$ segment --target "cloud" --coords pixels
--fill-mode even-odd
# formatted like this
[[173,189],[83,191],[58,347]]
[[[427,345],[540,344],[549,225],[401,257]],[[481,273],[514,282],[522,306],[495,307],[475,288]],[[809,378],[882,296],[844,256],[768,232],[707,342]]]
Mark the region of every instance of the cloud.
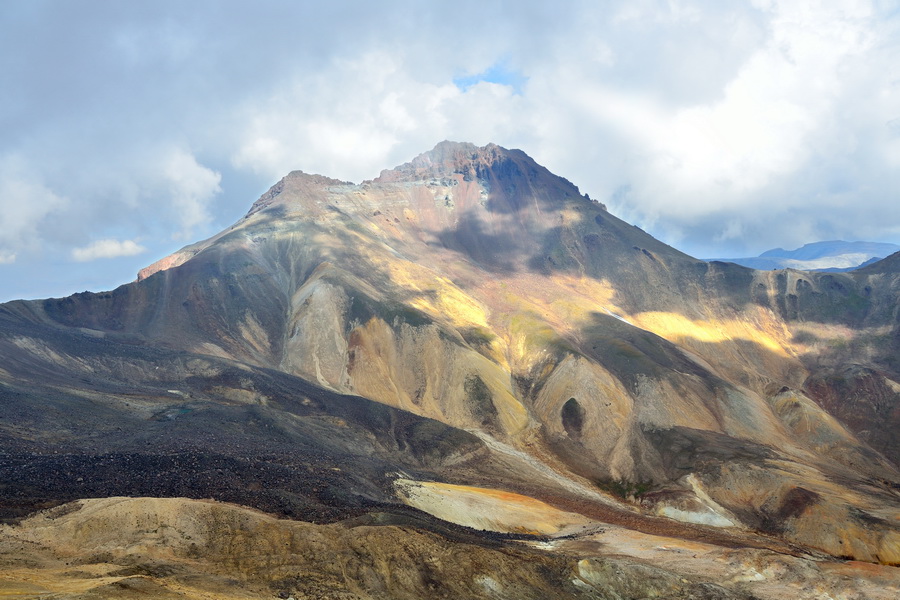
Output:
[[[417,80],[406,70],[401,57],[396,57],[381,50],[372,50],[353,59],[334,59],[325,73],[298,73],[263,101],[247,102],[238,121],[244,124],[231,162],[237,167],[252,170],[274,179],[295,168],[356,181],[373,177],[385,167],[393,148],[412,138],[419,145],[414,154],[429,148],[437,141],[431,131],[439,130],[444,122],[442,107],[446,101],[461,92],[449,81],[442,87]],[[429,138],[422,147],[422,138]]]
[[[590,194],[607,200],[611,210],[694,253],[713,252],[724,241],[731,247],[799,244],[825,236],[858,237],[866,232],[878,240],[895,234],[888,225],[898,218],[895,169],[890,166],[895,149],[884,125],[896,116],[900,76],[893,58],[898,50],[897,18],[879,13],[870,2],[760,2],[760,12],[732,15],[750,32],[758,18],[764,19],[765,36],[746,35],[749,46],[734,52],[729,70],[718,64],[718,93],[690,98],[667,86],[626,85],[596,78],[577,84],[578,71],[559,74],[557,87],[575,90],[568,100],[573,118],[589,124],[584,129],[604,146],[615,149],[611,168],[600,167],[587,181]],[[680,22],[698,20],[699,31],[716,29],[708,14],[691,11]],[[689,68],[704,72],[704,64],[692,64],[681,50],[674,50],[672,60],[685,61],[677,76]],[[891,217],[875,227],[870,217],[875,211]],[[614,193],[624,185],[630,188],[626,203]],[[662,32],[680,19],[670,13],[668,25],[656,25]]]
[[31,170],[25,160],[16,155],[7,155],[0,158],[0,213],[3,219],[0,229],[0,264],[8,264],[14,262],[18,251],[40,245],[40,231],[43,224],[57,211],[65,207],[68,202],[65,198],[54,192],[41,182],[39,175]]
[[[691,253],[720,256],[837,237],[898,240],[900,224],[900,17],[889,2],[809,0],[734,3],[688,0],[518,2],[513,12],[505,2],[481,0],[423,4],[406,0],[285,3],[222,1],[75,4],[52,1],[9,4],[0,23],[0,74],[5,84],[0,100],[0,211],[0,257],[15,257],[15,264],[50,269],[53,257],[68,257],[99,239],[141,241],[155,257],[173,251],[182,242],[211,234],[235,221],[267,187],[294,168],[354,181],[371,178],[446,139],[521,148],[626,219]],[[7,259],[1,285],[14,287],[13,268]]]
[[188,238],[198,226],[208,223],[210,219],[209,204],[212,198],[220,192],[221,175],[214,171],[198,163],[193,155],[182,149],[176,149],[162,158],[160,171],[165,181],[172,211],[181,229],[178,235],[182,238]]
[[93,242],[86,246],[72,249],[71,254],[72,259],[78,262],[87,262],[95,260],[137,255],[146,252],[146,248],[131,240],[101,239]]

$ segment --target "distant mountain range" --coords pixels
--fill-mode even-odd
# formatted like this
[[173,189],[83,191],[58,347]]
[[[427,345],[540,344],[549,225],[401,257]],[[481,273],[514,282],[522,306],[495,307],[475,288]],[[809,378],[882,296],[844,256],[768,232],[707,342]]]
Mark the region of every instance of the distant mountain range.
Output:
[[900,250],[899,244],[859,241],[851,242],[835,240],[809,243],[795,250],[787,250],[780,248],[771,249],[755,257],[705,259],[711,261],[730,262],[760,270],[767,270],[788,268],[811,271],[846,272],[875,262]]
[[[135,281],[108,292],[0,304],[0,597],[77,599],[340,598],[349,600],[658,598],[723,600],[843,598],[896,600],[900,557],[900,253],[848,274],[755,269],[690,257],[627,223],[519,150],[446,142],[361,184],[293,171],[274,185],[232,226],[148,266]],[[796,260],[817,261],[814,243]]]

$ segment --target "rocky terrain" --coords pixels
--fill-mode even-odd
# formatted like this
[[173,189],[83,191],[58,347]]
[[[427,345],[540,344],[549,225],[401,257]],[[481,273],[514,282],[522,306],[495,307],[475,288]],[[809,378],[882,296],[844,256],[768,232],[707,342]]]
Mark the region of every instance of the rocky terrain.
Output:
[[578,599],[659,598],[707,600],[794,597],[894,598],[899,590],[892,568],[822,560],[811,561],[768,551],[733,550],[714,545],[643,534],[613,526],[592,527],[575,536],[553,541],[514,542],[488,539],[473,532],[429,531],[414,520],[389,519],[377,514],[325,525],[283,520],[237,506],[202,500],[139,498],[106,498],[68,503],[25,520],[17,527],[0,529],[0,592],[4,597],[91,598],[405,598],[569,598]]
[[900,265],[896,255],[852,273],[762,271],[689,257],[624,222],[519,151],[444,142],[431,151],[360,185],[294,171],[274,186],[233,227],[142,270],[137,281],[108,292],[0,305],[0,513],[0,596],[57,598],[170,597],[524,597],[623,598],[894,598],[900,578],[900,447],[895,433],[900,417]]

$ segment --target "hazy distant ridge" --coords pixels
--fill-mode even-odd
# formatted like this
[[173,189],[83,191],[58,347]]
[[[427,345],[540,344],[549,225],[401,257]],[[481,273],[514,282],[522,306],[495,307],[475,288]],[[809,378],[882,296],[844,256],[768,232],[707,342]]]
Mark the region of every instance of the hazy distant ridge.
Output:
[[764,252],[757,257],[705,259],[710,261],[715,260],[734,263],[755,269],[764,270],[790,268],[804,270],[849,271],[900,251],[900,245],[889,243],[859,241],[851,242],[835,240],[809,243],[795,250],[788,250],[777,248]]

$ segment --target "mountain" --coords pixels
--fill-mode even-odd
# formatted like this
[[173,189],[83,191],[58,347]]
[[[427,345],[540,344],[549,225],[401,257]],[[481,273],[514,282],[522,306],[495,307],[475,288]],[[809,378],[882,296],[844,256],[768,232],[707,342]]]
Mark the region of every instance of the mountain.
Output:
[[[270,188],[233,227],[157,262],[114,291],[0,305],[0,510],[10,524],[0,531],[0,565],[20,575],[0,580],[0,589],[30,581],[59,594],[223,596],[456,597],[640,597],[703,598],[796,597],[803,588],[843,596],[894,597],[900,561],[900,363],[900,273],[892,258],[852,273],[765,271],[691,258],[620,219],[517,149],[446,142],[404,164],[359,185],[295,171]],[[65,566],[74,560],[85,566],[73,576]]]
[[837,240],[809,243],[795,250],[786,250],[779,248],[769,250],[756,257],[717,259],[709,259],[739,264],[748,267],[761,270],[782,269],[786,268],[832,272],[849,271],[876,261],[900,250],[900,246],[889,243],[867,242],[860,241],[850,242]]

